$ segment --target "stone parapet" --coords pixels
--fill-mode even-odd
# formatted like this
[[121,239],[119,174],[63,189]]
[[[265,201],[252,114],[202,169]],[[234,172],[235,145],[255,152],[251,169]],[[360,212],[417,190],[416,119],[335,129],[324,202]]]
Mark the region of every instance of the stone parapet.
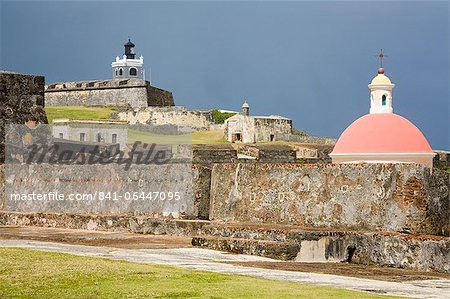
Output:
[[337,140],[333,138],[323,137],[308,136],[304,136],[292,134],[279,134],[281,135],[277,135],[277,140],[282,140],[290,142],[305,143],[315,144],[328,145],[332,145],[334,146],[336,144]]
[[48,106],[78,106],[83,105],[102,106],[131,107],[135,108],[153,106],[173,106],[174,102],[173,97],[171,92],[152,86],[149,81],[138,79],[126,79],[122,80],[100,80],[73,82],[67,82],[55,83],[45,86],[45,99]]
[[215,164],[212,171],[211,188],[210,219],[228,222],[244,222],[260,224],[288,224],[306,227],[335,228],[386,231],[448,235],[450,231],[449,176],[447,172],[435,170],[431,175],[428,168],[414,164],[312,164],[301,165],[295,164],[273,164],[246,163],[242,164]]

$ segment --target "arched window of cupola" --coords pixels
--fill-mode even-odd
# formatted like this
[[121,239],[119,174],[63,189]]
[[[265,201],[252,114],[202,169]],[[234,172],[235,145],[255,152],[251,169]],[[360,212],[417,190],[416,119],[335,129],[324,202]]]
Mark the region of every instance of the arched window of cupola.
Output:
[[386,106],[386,97],[387,99],[386,95],[383,95],[382,98],[382,106]]
[[121,67],[119,70],[119,76],[122,76],[123,74],[123,70]]
[[130,68],[129,71],[129,75],[132,76],[136,76],[137,74],[137,69],[135,68]]

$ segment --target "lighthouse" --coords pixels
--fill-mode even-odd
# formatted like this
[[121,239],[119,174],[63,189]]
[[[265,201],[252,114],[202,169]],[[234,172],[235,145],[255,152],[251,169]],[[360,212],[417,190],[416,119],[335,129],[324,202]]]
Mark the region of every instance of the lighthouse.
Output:
[[122,57],[117,56],[114,62],[111,63],[112,69],[112,79],[129,79],[133,78],[138,79],[144,79],[144,73],[143,62],[144,64],[143,56],[140,56],[139,59],[136,59],[136,55],[134,50],[135,44],[128,38],[128,42],[124,44],[124,53]]

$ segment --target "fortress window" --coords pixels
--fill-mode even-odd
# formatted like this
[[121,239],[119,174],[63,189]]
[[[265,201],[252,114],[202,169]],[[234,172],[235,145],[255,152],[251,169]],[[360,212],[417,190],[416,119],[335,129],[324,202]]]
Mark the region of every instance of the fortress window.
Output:
[[101,142],[102,140],[102,138],[101,133],[98,133],[97,136],[97,142]]
[[122,76],[123,74],[123,70],[121,67],[119,70],[119,76]]
[[129,71],[129,75],[132,76],[137,76],[137,69],[135,68],[130,68]]
[[383,95],[382,98],[382,106],[386,106],[386,95]]
[[112,143],[117,143],[117,134],[112,134]]
[[85,141],[85,133],[80,133],[80,141]]
[[116,77],[118,74],[118,69],[116,67],[115,72]]
[[62,138],[64,137],[63,133],[59,133],[59,138],[63,139]]

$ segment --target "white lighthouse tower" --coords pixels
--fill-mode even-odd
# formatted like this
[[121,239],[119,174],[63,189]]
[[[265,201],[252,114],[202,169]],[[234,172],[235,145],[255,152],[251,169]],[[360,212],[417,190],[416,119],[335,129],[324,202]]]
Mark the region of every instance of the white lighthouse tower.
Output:
[[124,45],[125,49],[124,55],[123,55],[121,60],[119,56],[117,56],[115,61],[111,63],[112,69],[112,75],[113,79],[127,79],[131,78],[144,79],[144,73],[143,62],[144,64],[143,56],[140,56],[138,60],[134,51],[135,45],[128,38],[128,42]]

